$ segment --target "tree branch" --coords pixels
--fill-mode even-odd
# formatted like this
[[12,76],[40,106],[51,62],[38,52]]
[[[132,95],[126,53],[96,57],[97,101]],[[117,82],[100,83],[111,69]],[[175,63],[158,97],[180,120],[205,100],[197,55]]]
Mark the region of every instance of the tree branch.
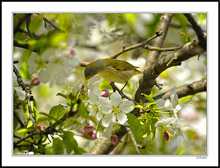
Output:
[[185,16],[191,24],[192,26],[192,27],[196,33],[199,41],[199,45],[201,45],[201,46],[205,51],[206,49],[206,37],[205,37],[203,32],[201,28],[197,23],[193,17],[192,14],[187,13],[189,14],[184,14]]
[[139,103],[141,98],[143,102],[145,97],[141,96],[141,93],[144,93],[148,95],[152,92],[151,91],[152,88],[155,84],[155,79],[165,70],[173,66],[180,65],[182,61],[187,60],[187,59],[196,55],[201,54],[204,52],[203,48],[200,47],[196,41],[193,41],[192,43],[185,45],[182,49],[178,50],[177,51],[166,56],[161,57],[157,62],[151,65],[151,66],[144,70],[142,79],[139,82],[139,87],[136,92],[135,95],[135,101]]
[[[205,79],[200,79],[202,80],[196,81],[190,84],[186,84],[177,88],[176,91],[177,94],[179,98],[189,95],[192,95],[197,93],[202,92],[207,90],[207,80]],[[153,98],[156,100],[161,98],[164,99],[168,99],[170,97],[170,93],[171,93],[169,90],[168,92],[158,95]]]
[[55,127],[66,120],[66,119],[75,115],[78,111],[78,108],[76,111],[72,111],[73,109],[73,105],[72,105],[69,112],[64,115],[61,119],[50,126],[49,126],[44,130],[36,132],[32,132],[27,136],[20,139],[19,141],[15,142],[14,143],[14,147],[15,147],[20,143],[25,140],[34,135],[44,135],[48,136],[46,135],[51,134],[54,132],[56,132],[56,131]]
[[[184,85],[177,88],[176,92],[179,98],[189,95],[194,94],[201,92],[206,91],[206,86],[207,84],[206,79],[202,79],[202,80],[194,82],[193,83]],[[111,152],[114,148],[115,146],[110,143],[108,138],[102,138],[104,139],[97,140],[97,141],[94,145],[90,152],[90,154],[107,154]],[[154,97],[155,100],[161,98],[165,99],[169,98],[170,94],[170,91],[167,92],[162,94]],[[119,141],[126,133],[128,133],[125,127],[123,126],[122,125],[123,130],[118,133],[119,137]],[[139,116],[139,113],[135,113],[135,110],[132,113],[136,115],[137,116]],[[134,108],[136,109],[138,108]],[[137,147],[138,149],[138,146]]]
[[20,75],[18,70],[16,68],[14,64],[13,66],[13,70],[15,74],[17,77],[17,81],[19,85],[26,93],[27,102],[28,104],[29,116],[27,120],[27,124],[30,119],[35,127],[36,121],[34,117],[33,118],[33,113],[31,105],[31,102],[33,98],[32,94],[31,96],[32,93],[28,85],[25,84],[22,79]]
[[[152,46],[161,48],[163,46],[165,38],[167,34],[168,30],[173,14],[164,14],[161,18],[159,25],[158,26],[158,30],[159,28],[162,32],[163,33],[162,36],[161,36],[154,41]],[[158,58],[161,51],[151,51],[148,55],[145,66],[147,68],[151,66],[152,64],[156,62]]]
[[23,127],[24,129],[24,124],[19,117],[15,111],[14,110],[14,115],[17,119],[22,129]]
[[109,57],[110,59],[114,59],[116,58],[123,53],[124,53],[131,50],[141,47],[143,47],[148,43],[154,39],[162,35],[161,30],[162,29],[158,29],[158,31],[156,31],[155,35],[152,37],[148,39],[147,40],[137,44],[131,46],[126,48],[124,47],[123,46],[122,50],[116,53]]
[[[131,46],[126,48],[124,47],[123,46],[122,50],[116,53],[109,57],[109,59],[115,59],[120,55],[128,51],[141,47],[145,47],[145,45],[154,39],[162,35],[161,30],[157,30],[159,31],[156,31],[155,35],[147,40],[137,44]],[[89,62],[85,62],[81,61],[80,64],[80,66],[85,67],[89,64]]]
[[138,147],[137,143],[131,130],[129,130],[131,129],[127,127],[126,130],[127,128],[128,133],[130,136],[135,148],[136,152],[140,155],[141,154]]
[[40,15],[38,16],[42,17],[43,20],[51,25],[55,30],[59,30],[60,32],[65,33],[65,31],[60,29],[60,28],[55,25],[46,18],[42,16],[38,13],[35,14]]
[[[101,138],[97,139],[95,143],[91,149],[88,153],[89,154],[109,154],[116,146],[112,144],[109,138]],[[126,126],[121,126],[120,130],[121,131],[117,133],[117,135],[119,139],[120,140],[127,132],[126,128],[124,127]]]

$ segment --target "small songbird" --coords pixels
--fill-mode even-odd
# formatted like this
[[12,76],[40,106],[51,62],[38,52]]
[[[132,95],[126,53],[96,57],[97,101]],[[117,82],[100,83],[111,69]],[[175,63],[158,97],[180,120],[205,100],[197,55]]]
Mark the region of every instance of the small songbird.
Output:
[[125,61],[114,59],[110,59],[106,58],[108,59],[99,59],[87,65],[84,72],[85,78],[87,80],[98,74],[102,77],[109,81],[109,82],[126,83],[125,85],[126,85],[129,79],[135,75],[138,74],[143,73],[140,71],[136,69],[139,67],[136,67],[129,63]]

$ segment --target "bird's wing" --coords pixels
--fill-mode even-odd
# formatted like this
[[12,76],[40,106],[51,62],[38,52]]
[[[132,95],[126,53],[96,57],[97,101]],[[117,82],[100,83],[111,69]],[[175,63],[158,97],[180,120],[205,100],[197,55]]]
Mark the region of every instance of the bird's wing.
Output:
[[139,67],[136,67],[127,62],[119,60],[117,60],[121,62],[121,65],[122,65],[124,66],[120,66],[120,64],[116,63],[118,64],[116,64],[112,63],[111,66],[115,69],[119,71],[133,70]]

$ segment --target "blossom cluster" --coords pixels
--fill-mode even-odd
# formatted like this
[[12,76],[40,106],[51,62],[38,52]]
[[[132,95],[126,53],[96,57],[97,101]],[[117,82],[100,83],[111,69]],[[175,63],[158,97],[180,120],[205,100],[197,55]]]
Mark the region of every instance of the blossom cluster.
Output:
[[[88,100],[86,103],[91,116],[96,119],[97,123],[99,123],[102,127],[106,128],[104,132],[105,136],[107,137],[111,137],[112,133],[121,125],[126,125],[128,120],[126,114],[131,112],[134,108],[134,104],[133,102],[126,99],[122,99],[121,95],[115,92],[111,93],[111,94],[106,90],[102,91],[98,91],[100,82],[100,80],[99,76],[94,77],[88,81],[88,88],[89,86],[88,93]],[[94,125],[92,122],[89,124]]]
[[171,89],[170,99],[162,100],[164,99],[158,99],[157,101],[157,105],[161,112],[162,111],[166,111],[173,112],[173,116],[169,117],[167,115],[163,115],[163,116],[160,120],[156,122],[155,127],[158,128],[162,128],[164,131],[164,139],[167,140],[169,139],[169,135],[173,136],[174,135],[178,133],[180,129],[179,130],[178,122],[178,118],[177,114],[182,108],[182,103],[179,104],[178,101],[178,96],[176,92],[176,87],[172,88],[174,89]]

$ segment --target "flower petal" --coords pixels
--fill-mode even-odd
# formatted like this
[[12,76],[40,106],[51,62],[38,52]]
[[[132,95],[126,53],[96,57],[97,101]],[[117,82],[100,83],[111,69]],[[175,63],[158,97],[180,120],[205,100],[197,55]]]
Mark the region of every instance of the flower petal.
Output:
[[178,102],[178,95],[176,93],[176,87],[172,88],[174,89],[171,89],[170,99],[172,103],[173,104],[177,104]]
[[172,106],[170,99],[166,99],[165,102],[164,107],[169,110],[172,110],[173,109]]
[[46,83],[50,80],[49,75],[49,74],[48,70],[43,69],[39,72],[38,76],[39,78],[42,83]]
[[165,101],[164,99],[159,99],[155,102],[157,102],[157,107],[158,107],[160,111],[167,111],[165,110],[167,109],[163,108],[160,107],[164,107]]
[[158,121],[155,123],[155,127],[160,127],[160,126],[174,124],[176,120],[175,118],[171,117],[169,118],[163,118]]
[[112,123],[113,115],[112,113],[105,115],[102,120],[102,124],[104,127],[108,127],[110,123],[111,121]]
[[110,138],[114,129],[113,125],[115,124],[111,122],[107,128],[106,127],[105,134],[107,138]]
[[112,112],[112,108],[111,101],[109,99],[102,97],[100,97],[99,100],[100,107],[103,113],[108,114]]
[[157,102],[157,107],[163,107],[165,103],[165,100],[163,99],[159,99],[155,102]]
[[178,113],[181,109],[182,108],[181,105],[178,104],[175,108],[173,112],[174,112],[174,117],[177,118],[178,118],[177,115],[177,111]]
[[99,122],[102,118],[103,116],[103,113],[100,111],[99,111],[96,116],[96,118]]
[[120,111],[123,111],[121,112],[127,113],[131,112],[134,108],[134,103],[132,101],[126,100],[122,100],[122,102],[119,107]]
[[123,125],[128,119],[127,120],[127,115],[123,113],[118,113],[117,116],[116,116],[119,123],[119,124]]
[[122,98],[120,94],[116,93],[113,93],[110,97],[110,98],[112,102],[112,106],[117,107],[120,103]]
[[88,95],[89,99],[92,104],[97,104],[97,100],[98,98],[97,97],[91,89],[88,90]]

